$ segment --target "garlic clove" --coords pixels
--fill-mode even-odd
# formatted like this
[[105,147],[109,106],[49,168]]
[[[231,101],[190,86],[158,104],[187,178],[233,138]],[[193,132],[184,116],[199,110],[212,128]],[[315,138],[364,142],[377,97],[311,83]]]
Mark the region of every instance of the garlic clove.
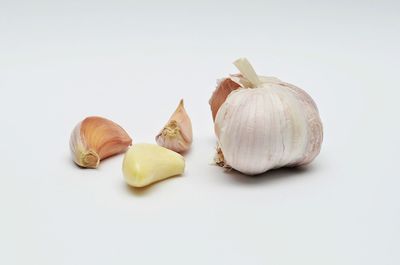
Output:
[[131,144],[132,140],[123,128],[117,124],[107,119],[100,117],[88,117],[79,123],[74,129],[71,135],[70,142],[70,148],[74,162],[78,165],[85,168],[97,168],[101,160],[125,151]]
[[190,148],[192,141],[193,136],[192,133],[192,128],[191,121],[184,107],[183,98],[179,104],[177,108],[170,118],[167,123],[164,127],[156,137],[156,141],[159,145],[169,149],[173,151],[181,153],[186,151]]
[[234,62],[235,66],[239,69],[240,73],[235,75],[230,75],[230,77],[223,79],[217,83],[217,87],[213,93],[209,101],[212,113],[213,120],[215,121],[216,116],[219,109],[231,92],[240,88],[241,87],[249,88],[256,87],[262,83],[251,65],[246,58],[240,58]]
[[134,187],[143,187],[158,181],[177,175],[183,174],[185,166],[185,160],[180,154],[155,144],[134,144],[126,153],[123,162],[122,170],[126,183]]
[[225,101],[228,96],[232,91],[237,89],[241,86],[239,82],[240,78],[239,76],[232,76],[227,78],[220,80],[217,82],[217,86],[210,99],[209,102],[211,109],[213,120],[215,120],[216,115],[220,107]]
[[291,84],[283,82],[280,82],[280,85],[293,93],[303,107],[304,113],[305,118],[307,122],[308,132],[308,139],[303,155],[296,161],[291,163],[290,166],[296,166],[305,165],[311,163],[317,156],[320,152],[323,139],[323,127],[322,122],[320,118],[318,109],[316,104],[312,98],[302,89]]

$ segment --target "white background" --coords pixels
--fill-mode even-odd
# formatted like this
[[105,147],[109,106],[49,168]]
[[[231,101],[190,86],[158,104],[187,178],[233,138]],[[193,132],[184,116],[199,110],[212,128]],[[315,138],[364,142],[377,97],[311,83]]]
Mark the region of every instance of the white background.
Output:
[[[0,166],[0,264],[325,264],[400,264],[400,176],[398,172],[400,136],[399,116],[400,4],[396,1],[173,1],[22,1],[0,0]],[[216,141],[208,101],[218,79],[236,71],[231,61],[243,56],[248,57],[259,74],[276,76],[308,91],[318,105],[324,125],[324,144],[320,155],[309,168],[298,170],[278,170],[256,177],[247,177],[212,165]],[[191,151],[186,157],[187,165],[185,174],[159,183],[143,190],[134,190],[124,183],[121,171],[122,155],[103,161],[98,170],[81,170],[72,163],[68,147],[69,135],[76,123],[90,115],[100,115],[116,121],[129,132],[135,142],[152,142],[180,100],[184,98],[193,123],[194,143]]]

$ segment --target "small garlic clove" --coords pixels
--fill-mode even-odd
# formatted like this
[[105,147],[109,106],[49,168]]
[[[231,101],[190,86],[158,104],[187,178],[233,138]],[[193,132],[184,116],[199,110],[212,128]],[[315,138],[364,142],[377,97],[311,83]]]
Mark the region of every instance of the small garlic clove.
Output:
[[124,151],[132,144],[132,140],[123,128],[122,128],[117,124],[107,119],[100,117],[88,117],[79,123],[74,129],[71,135],[70,142],[70,147],[74,162],[78,165],[85,168],[97,168],[101,160],[111,156],[115,155]]
[[185,166],[185,160],[180,154],[155,144],[134,144],[126,153],[123,162],[122,170],[126,183],[134,187],[143,187],[158,181],[177,175],[183,174]]
[[170,118],[167,123],[164,127],[156,137],[156,141],[159,145],[169,149],[173,151],[181,153],[186,151],[190,148],[192,141],[193,136],[192,133],[192,128],[191,121],[184,107],[183,98],[179,104],[177,108]]

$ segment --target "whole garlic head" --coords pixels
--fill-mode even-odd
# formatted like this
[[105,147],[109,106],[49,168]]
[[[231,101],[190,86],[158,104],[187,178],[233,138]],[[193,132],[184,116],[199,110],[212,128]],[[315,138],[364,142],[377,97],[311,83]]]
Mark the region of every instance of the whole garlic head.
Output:
[[[218,108],[215,119],[215,132],[218,139],[219,149],[216,158],[217,164],[233,168],[243,173],[251,175],[259,174],[274,168],[303,165],[311,162],[319,154],[323,137],[323,130],[317,107],[311,97],[305,92],[296,86],[283,82],[276,78],[258,76],[246,59],[239,59],[235,63],[242,75],[231,76],[230,80],[238,84],[238,88],[229,93],[225,100]],[[209,103],[216,102],[214,98],[220,96],[218,92],[219,86]]]

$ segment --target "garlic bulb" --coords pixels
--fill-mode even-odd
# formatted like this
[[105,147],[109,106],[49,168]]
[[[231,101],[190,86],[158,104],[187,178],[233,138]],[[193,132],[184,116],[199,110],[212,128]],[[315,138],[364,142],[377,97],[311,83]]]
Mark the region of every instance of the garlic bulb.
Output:
[[[249,175],[259,174],[274,168],[303,165],[309,163],[319,154],[323,136],[322,125],[316,105],[309,95],[299,88],[273,77],[258,76],[250,64],[246,59],[239,59],[234,63],[242,74],[232,76],[220,82],[210,101],[212,112],[216,111],[215,122],[215,132],[218,139],[218,148],[215,160],[218,165],[230,167]],[[227,96],[226,89],[226,80],[229,80],[231,91]]]
[[170,118],[167,123],[164,127],[156,137],[156,141],[159,145],[169,149],[173,151],[181,153],[186,151],[190,148],[192,141],[192,128],[191,121],[184,107],[183,98],[179,104],[177,108]]
[[142,187],[167,178],[178,175],[183,174],[185,166],[185,160],[181,155],[166,148],[153,144],[134,144],[126,153],[123,162],[122,168],[125,180],[128,184],[134,187]]
[[71,135],[70,142],[70,147],[73,159],[76,164],[82,167],[89,168],[97,168],[101,160],[125,151],[131,144],[132,140],[122,127],[117,124],[107,119],[100,117],[88,117],[79,123],[74,129]]

